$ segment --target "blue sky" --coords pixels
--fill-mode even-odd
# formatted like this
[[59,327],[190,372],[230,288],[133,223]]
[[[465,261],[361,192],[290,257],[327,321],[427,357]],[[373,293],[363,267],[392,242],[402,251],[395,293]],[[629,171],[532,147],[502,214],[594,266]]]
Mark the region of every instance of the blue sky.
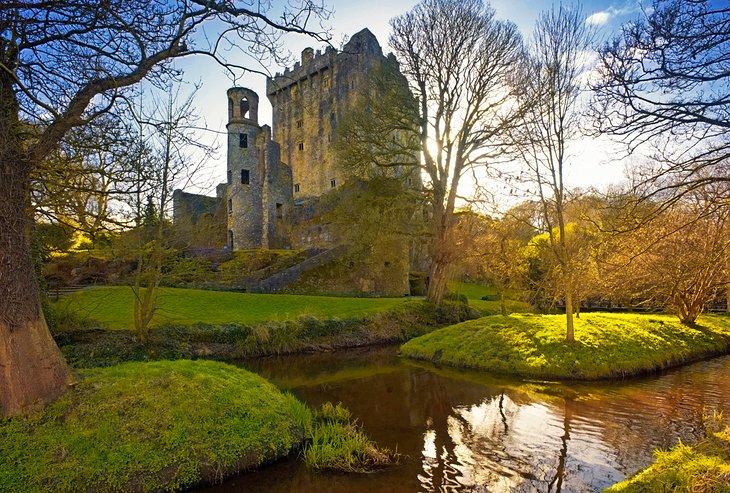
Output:
[[[210,131],[201,139],[211,142],[217,133],[218,155],[195,180],[195,186],[185,188],[206,193],[212,193],[217,183],[224,181],[226,165],[225,152],[225,127],[227,114],[226,90],[234,84],[221,67],[205,57],[194,57],[177,63],[185,72],[185,80],[202,85],[197,98],[199,111]],[[334,46],[339,46],[346,37],[366,27],[376,35],[386,53],[390,51],[387,45],[390,19],[411,9],[417,2],[413,0],[358,0],[328,0],[328,4],[333,8],[334,12],[329,24],[332,28]],[[575,163],[571,170],[569,178],[573,186],[604,185],[618,181],[623,177],[623,165],[619,162],[608,162],[606,156],[617,154],[606,141],[592,141],[586,140],[577,147]],[[604,38],[618,31],[622,23],[637,17],[641,13],[642,3],[638,0],[611,1],[607,0],[590,0],[582,4],[588,22],[596,26],[599,37]],[[547,0],[493,0],[491,4],[499,18],[515,22],[525,37],[529,36],[539,12],[550,8],[555,3]],[[265,95],[265,77],[259,74],[249,74],[235,83],[255,89],[260,95],[259,123],[271,124],[271,109]],[[310,46],[320,48],[311,38],[288,34],[283,41],[295,60],[303,48]],[[270,67],[272,73],[284,68]]]

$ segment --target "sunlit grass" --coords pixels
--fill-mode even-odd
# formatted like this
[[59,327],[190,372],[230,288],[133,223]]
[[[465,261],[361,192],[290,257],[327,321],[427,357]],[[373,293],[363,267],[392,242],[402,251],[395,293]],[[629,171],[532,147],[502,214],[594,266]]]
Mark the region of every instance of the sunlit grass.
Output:
[[[500,302],[498,299],[498,291],[496,288],[475,283],[452,281],[448,283],[448,290],[454,294],[466,296],[470,306],[477,309],[485,315],[501,314]],[[529,304],[515,299],[515,294],[509,291],[506,295],[505,305],[508,313],[522,313],[532,311]],[[484,297],[489,297],[489,300],[483,300]]]
[[708,430],[706,437],[693,445],[680,443],[669,450],[658,450],[654,452],[655,462],[648,467],[623,481],[607,489],[605,493],[639,493],[644,492],[671,493],[725,493],[730,491],[730,427],[718,430]]
[[508,317],[492,316],[466,322],[438,330],[407,342],[400,348],[404,355],[412,358],[437,361],[442,364],[479,369],[497,373],[543,378],[592,379],[633,375],[671,366],[705,356],[727,352],[730,348],[730,318],[714,315],[701,317],[695,327],[688,327],[679,323],[675,316],[665,315],[586,313],[576,320],[576,342],[569,344],[565,342],[565,316],[555,315],[514,314]]
[[[191,325],[196,323],[219,324],[253,324],[271,321],[293,320],[303,315],[311,315],[322,319],[359,317],[388,310],[403,304],[403,298],[349,298],[314,296],[274,294],[257,294],[170,288],[161,288],[157,312],[152,322],[152,326],[170,325]],[[113,329],[127,329],[133,326],[132,316],[133,296],[132,290],[127,287],[101,287],[70,294],[54,304],[56,309],[70,310],[78,317],[99,322]]]
[[166,361],[149,363],[128,363],[108,368],[79,371],[79,382],[64,396],[30,417],[0,420],[0,492],[140,491],[176,491],[189,488],[203,481],[220,481],[223,477],[285,455],[298,446],[311,431],[312,415],[308,408],[291,396],[284,394],[259,376],[226,364],[200,361]]

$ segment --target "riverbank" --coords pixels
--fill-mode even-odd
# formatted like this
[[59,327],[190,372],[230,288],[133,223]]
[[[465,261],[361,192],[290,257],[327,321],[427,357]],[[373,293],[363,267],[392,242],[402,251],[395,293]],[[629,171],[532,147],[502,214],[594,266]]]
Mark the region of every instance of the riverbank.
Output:
[[175,491],[205,483],[212,483],[287,455],[302,444],[312,425],[312,412],[292,396],[281,392],[261,377],[232,366],[215,362],[168,361],[148,363],[129,363],[110,368],[78,371],[78,381],[69,392],[42,410],[26,418],[0,419],[0,491],[26,492],[121,491]]
[[681,325],[675,317],[668,315],[585,313],[575,320],[576,342],[569,344],[564,342],[565,316],[514,314],[507,317],[497,316],[485,317],[437,330],[409,341],[401,347],[402,355],[413,359],[434,361],[441,364],[532,378],[585,380],[623,377],[649,373],[730,351],[730,318],[726,316],[708,315],[701,317],[693,327]]
[[391,309],[349,318],[317,318],[311,315],[304,315],[292,320],[274,321],[256,324],[229,323],[219,324],[168,325],[151,330],[146,344],[137,341],[129,331],[91,328],[87,325],[67,321],[62,328],[50,323],[53,335],[70,365],[79,368],[109,366],[128,361],[145,361],[167,359],[200,359],[229,360],[270,355],[320,351],[402,342],[439,328],[477,317],[478,313],[462,303],[451,302],[435,305],[419,300],[399,301]]
[[626,493],[682,491],[706,493],[718,493],[730,491],[730,426],[719,429],[709,429],[705,438],[693,445],[679,444],[669,450],[658,450],[654,451],[655,463],[638,472],[629,478],[606,489],[604,493]]

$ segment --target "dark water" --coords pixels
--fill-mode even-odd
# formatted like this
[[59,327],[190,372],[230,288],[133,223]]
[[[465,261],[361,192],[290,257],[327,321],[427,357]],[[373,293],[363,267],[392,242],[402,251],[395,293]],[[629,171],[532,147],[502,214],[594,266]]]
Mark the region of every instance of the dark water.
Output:
[[219,486],[202,490],[206,492],[489,492],[597,492],[650,463],[652,449],[698,438],[703,432],[703,411],[715,409],[730,411],[730,356],[703,362],[652,377],[620,382],[566,385],[495,378],[478,373],[435,368],[432,364],[415,364],[398,358],[394,347],[324,354],[270,358],[244,363],[245,367],[260,374],[314,407],[327,401],[344,403],[377,443],[405,455],[401,464],[387,470],[363,475],[309,472],[296,457],[245,475]]

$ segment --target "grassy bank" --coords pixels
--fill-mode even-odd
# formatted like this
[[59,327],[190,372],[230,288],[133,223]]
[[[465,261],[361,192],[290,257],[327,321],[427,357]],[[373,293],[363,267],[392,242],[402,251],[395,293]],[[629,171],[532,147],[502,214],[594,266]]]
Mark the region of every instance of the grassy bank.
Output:
[[416,359],[437,361],[443,364],[478,369],[497,373],[542,378],[573,379],[599,379],[641,374],[695,360],[712,355],[725,353],[730,350],[730,317],[711,315],[701,317],[697,325],[690,327],[680,324],[674,316],[663,315],[587,313],[576,319],[576,342],[571,344],[564,343],[565,316],[516,314],[507,317],[497,316],[486,317],[443,328],[412,340],[402,346],[401,351],[405,356]]
[[[473,283],[452,281],[448,283],[448,288],[450,292],[458,295],[462,295],[466,297],[470,306],[480,311],[484,316],[501,314],[501,303],[499,300],[499,294],[496,288]],[[514,299],[510,296],[515,293],[508,293],[505,305],[508,313],[520,313],[531,312],[532,308],[528,303]]]
[[730,491],[730,426],[723,429],[710,429],[704,439],[692,446],[681,443],[667,451],[655,450],[655,463],[625,480],[605,490],[606,493],[629,493],[652,492],[660,493],[681,492],[710,493],[724,493]]
[[151,331],[148,343],[144,345],[135,340],[130,332],[119,330],[56,329],[52,325],[52,331],[68,362],[75,367],[109,366],[125,361],[142,361],[164,359],[192,359],[203,358],[225,360],[276,354],[328,350],[369,345],[401,342],[436,329],[478,316],[464,304],[447,303],[437,306],[421,301],[412,300],[407,302],[402,301],[390,310],[355,318],[335,318],[319,319],[313,316],[301,316],[297,319],[253,324],[228,323],[164,326]]
[[[167,325],[189,325],[200,323],[215,325],[232,323],[243,324],[256,324],[271,321],[293,320],[305,314],[320,318],[347,318],[385,311],[405,303],[403,298],[345,298],[293,295],[240,293],[189,289],[161,288],[158,304],[159,308],[151,323],[152,327]],[[128,329],[133,326],[132,314],[133,294],[129,287],[100,287],[73,293],[52,304],[55,313],[72,312],[75,316],[86,320],[98,322],[111,329]]]
[[71,391],[43,410],[29,417],[0,420],[0,491],[25,492],[117,491],[144,491],[177,490],[205,482],[212,482],[285,455],[302,443],[312,423],[312,413],[292,396],[283,394],[262,378],[241,369],[215,362],[176,361],[178,362],[132,363],[105,369],[79,371],[80,379]]

